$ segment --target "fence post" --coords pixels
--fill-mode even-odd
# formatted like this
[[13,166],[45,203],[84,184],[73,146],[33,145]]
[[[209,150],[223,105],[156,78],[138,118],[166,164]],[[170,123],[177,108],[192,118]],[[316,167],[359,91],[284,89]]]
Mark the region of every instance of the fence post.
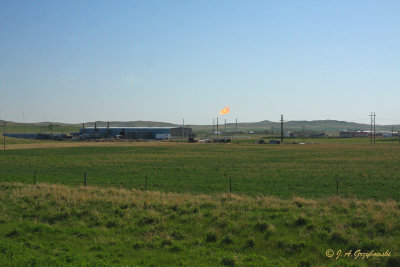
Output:
[[336,195],[338,196],[339,182],[338,178],[337,177],[336,184]]
[[84,186],[87,186],[87,174],[88,173],[84,172]]
[[145,176],[145,190],[147,190],[147,173]]
[[230,194],[232,193],[232,179],[230,176],[229,186]]

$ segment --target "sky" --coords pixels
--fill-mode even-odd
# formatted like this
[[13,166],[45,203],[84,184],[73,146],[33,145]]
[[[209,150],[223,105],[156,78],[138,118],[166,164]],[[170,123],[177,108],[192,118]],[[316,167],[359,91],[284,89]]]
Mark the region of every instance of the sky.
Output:
[[[75,123],[94,121],[124,121],[145,120],[181,123],[184,118],[186,124],[211,124],[216,117],[230,121],[253,122],[265,120],[278,121],[282,113],[285,120],[319,120],[330,119],[369,123],[369,113],[376,112],[376,124],[400,124],[400,1],[371,1],[365,0],[325,1],[321,0],[309,1],[206,1],[169,0],[157,1],[100,1],[16,1],[0,0],[0,120],[33,122],[45,121]],[[231,113],[223,116],[218,112],[228,105]]]

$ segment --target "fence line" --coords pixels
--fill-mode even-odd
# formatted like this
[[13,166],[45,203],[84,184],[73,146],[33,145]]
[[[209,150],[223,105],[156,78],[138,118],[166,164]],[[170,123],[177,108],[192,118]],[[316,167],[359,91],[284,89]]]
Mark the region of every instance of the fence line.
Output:
[[[234,193],[255,194],[268,194],[268,184],[262,186],[258,186],[258,189],[249,189],[252,185],[256,184],[258,180],[245,179],[236,178],[230,174],[229,179],[216,179],[212,181],[192,180],[178,179],[171,181],[172,178],[166,179],[160,179],[160,177],[152,176],[156,179],[152,179],[147,173],[138,175],[134,175],[128,176],[124,179],[116,179],[112,178],[106,179],[102,177],[90,175],[89,171],[75,171],[69,174],[62,179],[52,179],[57,176],[63,171],[51,169],[49,170],[44,170],[28,172],[26,171],[18,172],[18,170],[13,171],[14,175],[10,176],[10,172],[0,171],[0,181],[5,182],[5,181],[12,182],[33,183],[34,185],[40,182],[62,184],[76,186],[86,186],[90,185],[97,186],[115,186],[129,188],[134,188],[140,190],[157,190],[171,192],[211,193],[217,193],[226,192],[230,194]],[[327,183],[328,189],[325,196],[336,194],[339,197],[339,177],[336,177],[336,181],[332,181],[331,186]],[[79,178],[69,179],[69,177],[79,177],[83,177],[83,183]],[[290,190],[285,192],[283,195],[290,195]],[[345,189],[341,195],[347,195]],[[300,191],[294,190],[298,196]],[[27,178],[33,176],[33,181],[31,180]],[[5,173],[8,174],[6,179],[4,179]],[[288,185],[292,185],[290,182]]]

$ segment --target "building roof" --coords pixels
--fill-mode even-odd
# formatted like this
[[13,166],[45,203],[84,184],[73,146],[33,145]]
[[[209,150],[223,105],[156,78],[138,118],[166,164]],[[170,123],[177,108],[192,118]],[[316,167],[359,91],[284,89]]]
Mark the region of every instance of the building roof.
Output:
[[[183,128],[181,127],[155,127],[151,126],[145,127],[127,127],[122,126],[118,127],[85,127],[85,129],[117,129],[168,129],[179,128]],[[187,128],[186,126],[185,128]]]

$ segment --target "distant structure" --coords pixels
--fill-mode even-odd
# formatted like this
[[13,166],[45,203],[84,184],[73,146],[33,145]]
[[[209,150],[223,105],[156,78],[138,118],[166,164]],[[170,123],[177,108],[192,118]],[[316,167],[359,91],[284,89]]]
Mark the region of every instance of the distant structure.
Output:
[[367,137],[369,136],[369,132],[367,131],[350,131],[344,130],[346,131],[340,131],[339,133],[339,137],[344,138],[361,137]]
[[58,140],[60,141],[68,138],[67,134],[41,134],[43,133],[35,134],[23,134],[15,133],[11,133],[9,134],[4,134],[4,136],[15,138],[30,139],[50,140]]
[[191,128],[183,127],[86,127],[80,129],[79,133],[72,133],[73,140],[98,139],[103,138],[110,138],[133,139],[149,139],[164,140],[174,138],[186,138],[193,137],[193,133]]
[[296,134],[290,131],[288,131],[282,135],[286,138],[295,138],[298,136]]
[[376,135],[374,136],[387,137],[397,136],[399,135],[398,132],[379,131],[376,132],[372,131],[348,131],[344,130],[346,131],[341,131],[339,132],[339,136],[342,138],[363,137],[370,137]]

